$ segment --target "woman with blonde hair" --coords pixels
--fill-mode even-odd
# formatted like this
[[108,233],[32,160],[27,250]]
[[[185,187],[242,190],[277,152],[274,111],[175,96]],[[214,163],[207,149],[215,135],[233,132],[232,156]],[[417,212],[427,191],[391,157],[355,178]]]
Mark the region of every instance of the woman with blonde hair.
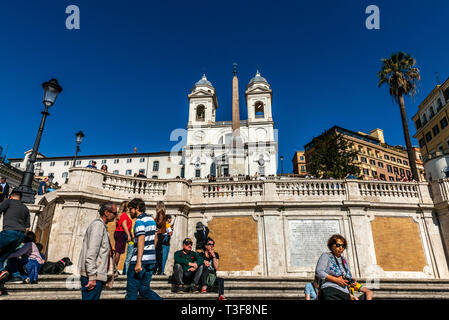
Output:
[[166,232],[166,210],[165,205],[162,201],[158,201],[156,205],[156,216],[155,220],[157,228],[156,234],[157,238],[156,251],[157,271],[156,274],[161,275],[163,271],[162,268],[162,262],[163,258],[162,249],[163,236]]

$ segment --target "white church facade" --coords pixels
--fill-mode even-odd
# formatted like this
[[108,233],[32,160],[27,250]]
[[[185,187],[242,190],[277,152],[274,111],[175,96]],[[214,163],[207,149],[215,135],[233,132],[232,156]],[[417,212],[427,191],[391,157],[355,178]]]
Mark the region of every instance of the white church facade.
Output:
[[[186,143],[181,150],[144,153],[137,153],[78,156],[75,167],[85,167],[95,160],[99,170],[104,163],[108,168],[108,172],[119,175],[132,176],[142,172],[147,178],[160,179],[172,179],[177,177],[194,180],[207,178],[212,175],[216,177],[225,177],[231,175],[229,164],[230,145],[232,138],[232,121],[216,121],[216,112],[218,105],[216,91],[211,82],[204,76],[195,84],[188,95],[189,107]],[[272,91],[269,83],[258,72],[248,83],[245,93],[247,112],[247,120],[239,120],[240,134],[242,141],[242,175],[259,176],[265,176],[276,175],[277,167],[277,137],[272,114]],[[73,165],[74,156],[65,156],[49,157],[39,154],[35,166],[35,176],[53,176],[53,182],[62,185],[68,180],[69,170]],[[24,158],[9,158],[11,165],[24,171],[31,151],[27,151]]]

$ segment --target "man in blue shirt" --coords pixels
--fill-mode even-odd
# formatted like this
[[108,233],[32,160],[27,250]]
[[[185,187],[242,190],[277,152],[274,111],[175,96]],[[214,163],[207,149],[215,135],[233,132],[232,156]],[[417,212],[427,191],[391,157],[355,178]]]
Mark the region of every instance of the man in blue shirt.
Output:
[[128,206],[132,219],[137,218],[134,228],[134,232],[135,238],[133,252],[127,275],[127,287],[125,300],[137,300],[137,292],[146,299],[153,300],[162,300],[162,298],[150,288],[150,284],[152,276],[156,269],[156,244],[157,240],[156,233],[156,224],[153,218],[145,213],[146,208],[143,199],[135,198],[129,202]]
[[90,162],[92,163],[85,167],[88,168],[97,169],[96,165],[96,161],[92,161]]

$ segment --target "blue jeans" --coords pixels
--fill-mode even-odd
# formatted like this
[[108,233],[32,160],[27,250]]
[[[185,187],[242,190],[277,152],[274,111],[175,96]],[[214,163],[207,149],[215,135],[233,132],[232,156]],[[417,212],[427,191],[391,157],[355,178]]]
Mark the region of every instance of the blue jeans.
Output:
[[20,231],[14,230],[5,230],[0,232],[0,271],[4,271],[4,263],[8,256],[15,251],[18,246],[22,243],[25,237],[25,233]]
[[136,300],[138,292],[144,298],[150,300],[163,300],[160,296],[152,290],[150,288],[150,284],[152,277],[154,271],[156,270],[157,266],[156,264],[148,264],[142,266],[142,271],[136,273],[134,269],[136,264],[130,264],[127,276],[126,300]]
[[127,274],[127,273],[131,260],[134,247],[134,245],[130,244],[127,245],[127,250],[125,262],[124,263],[123,274]]
[[25,269],[27,273],[27,276],[24,278],[29,278],[31,282],[32,281],[37,281],[38,279],[38,273],[41,267],[41,264],[38,263],[37,260],[31,259],[29,259],[25,266]]
[[170,248],[170,246],[162,245],[162,268],[161,273],[165,273],[165,266],[168,256]]
[[103,287],[103,282],[97,280],[96,282],[96,286],[91,290],[87,290],[86,286],[88,283],[88,278],[83,276],[81,276],[81,286],[82,300],[99,300]]

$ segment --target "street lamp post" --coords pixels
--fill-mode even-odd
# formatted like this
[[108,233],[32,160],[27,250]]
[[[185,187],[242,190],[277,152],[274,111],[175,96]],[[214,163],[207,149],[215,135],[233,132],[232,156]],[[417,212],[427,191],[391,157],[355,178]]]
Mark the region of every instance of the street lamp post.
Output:
[[281,164],[281,175],[283,175],[283,161],[284,157],[282,156],[280,156]]
[[43,83],[42,85],[44,89],[44,96],[43,101],[45,109],[42,113],[42,117],[40,125],[33,149],[29,159],[19,187],[18,187],[13,190],[22,192],[22,203],[34,203],[35,197],[35,192],[32,188],[32,184],[34,175],[34,163],[36,162],[38,150],[43,132],[44,127],[47,115],[50,115],[48,111],[49,107],[53,106],[58,95],[62,91],[62,87],[58,83],[56,79],[52,79],[48,81]]
[[72,167],[75,167],[76,165],[76,161],[79,150],[80,152],[80,148],[79,146],[82,141],[84,136],[85,136],[81,130],[77,133],[76,134],[76,145],[77,143],[75,156]]

